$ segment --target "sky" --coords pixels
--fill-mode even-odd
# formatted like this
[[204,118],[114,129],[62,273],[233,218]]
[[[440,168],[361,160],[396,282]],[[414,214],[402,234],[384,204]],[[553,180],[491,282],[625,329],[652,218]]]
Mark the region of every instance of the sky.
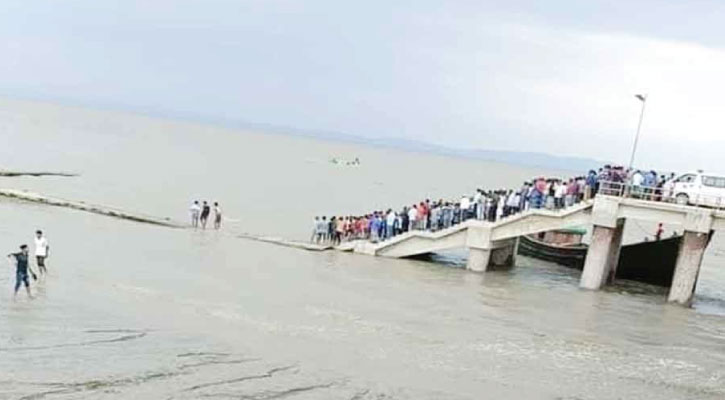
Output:
[[454,148],[533,151],[628,163],[641,106],[634,93],[649,94],[635,165],[642,167],[724,171],[725,128],[725,2],[700,0],[576,1],[444,1],[236,0],[103,0],[2,0],[0,8],[0,95],[214,122],[269,125],[293,131],[338,133],[373,138],[410,139]]

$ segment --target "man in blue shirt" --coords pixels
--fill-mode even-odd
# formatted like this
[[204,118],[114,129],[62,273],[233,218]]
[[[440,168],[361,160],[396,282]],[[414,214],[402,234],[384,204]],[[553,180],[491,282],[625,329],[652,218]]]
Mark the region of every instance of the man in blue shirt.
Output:
[[29,286],[28,271],[32,274],[34,280],[37,280],[37,276],[30,267],[28,261],[28,246],[24,244],[20,246],[21,252],[9,254],[8,258],[12,261],[13,257],[16,264],[16,281],[14,291],[14,300],[21,285],[24,284],[29,298],[33,298]]
[[590,170],[586,179],[585,200],[588,200],[596,195],[597,188],[598,178],[596,171]]

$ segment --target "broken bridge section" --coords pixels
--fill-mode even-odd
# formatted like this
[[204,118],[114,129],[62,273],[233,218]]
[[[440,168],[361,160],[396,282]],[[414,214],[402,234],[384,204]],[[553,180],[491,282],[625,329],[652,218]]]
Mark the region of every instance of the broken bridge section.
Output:
[[382,242],[355,241],[343,244],[339,249],[364,254],[397,258],[408,257],[454,249],[465,248],[469,253],[467,268],[472,271],[483,272],[496,266],[512,266],[515,262],[516,247],[519,237],[549,231],[584,225],[591,226],[592,236],[579,286],[585,289],[596,290],[613,281],[615,274],[621,246],[623,229],[628,220],[644,221],[679,226],[684,231],[668,301],[690,306],[694,293],[703,255],[713,232],[725,229],[725,211],[663,202],[603,195],[599,195],[594,199],[560,210],[531,209],[495,222],[469,220],[449,228],[435,232],[423,231],[411,231]]

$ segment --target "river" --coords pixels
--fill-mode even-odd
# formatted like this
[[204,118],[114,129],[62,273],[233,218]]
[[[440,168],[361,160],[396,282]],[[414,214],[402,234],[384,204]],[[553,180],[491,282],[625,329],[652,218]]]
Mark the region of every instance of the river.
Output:
[[[75,211],[0,199],[0,244],[6,253],[31,240],[33,231],[43,228],[50,241],[49,275],[36,285],[37,299],[10,301],[14,272],[7,266],[0,280],[8,295],[0,295],[0,399],[185,399],[208,398],[265,399],[468,399],[491,398],[542,399],[723,399],[725,392],[725,243],[717,234],[707,251],[692,310],[666,304],[663,290],[622,281],[600,292],[578,290],[579,272],[520,256],[514,269],[481,274],[466,272],[454,256],[443,264],[329,252],[309,252],[236,238],[242,232],[306,239],[310,234],[314,215],[351,214],[433,198],[457,198],[478,188],[516,187],[531,176],[563,174],[508,165],[280,135],[257,133],[121,113],[0,99],[0,159],[5,168],[76,171],[80,177],[0,178],[0,185],[185,221],[190,200],[220,201],[226,220],[222,231],[199,231],[158,227]],[[648,226],[626,226],[631,241],[651,230]],[[329,159],[361,159],[361,166],[334,165]]]

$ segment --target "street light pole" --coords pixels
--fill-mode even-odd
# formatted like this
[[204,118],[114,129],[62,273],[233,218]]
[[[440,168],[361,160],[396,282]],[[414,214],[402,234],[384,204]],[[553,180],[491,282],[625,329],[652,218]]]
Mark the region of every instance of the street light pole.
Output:
[[640,115],[637,129],[632,151],[630,160],[629,165],[629,171],[631,172],[633,165],[639,137],[646,105],[647,95],[645,94],[638,94],[634,96],[642,102],[642,106]]

